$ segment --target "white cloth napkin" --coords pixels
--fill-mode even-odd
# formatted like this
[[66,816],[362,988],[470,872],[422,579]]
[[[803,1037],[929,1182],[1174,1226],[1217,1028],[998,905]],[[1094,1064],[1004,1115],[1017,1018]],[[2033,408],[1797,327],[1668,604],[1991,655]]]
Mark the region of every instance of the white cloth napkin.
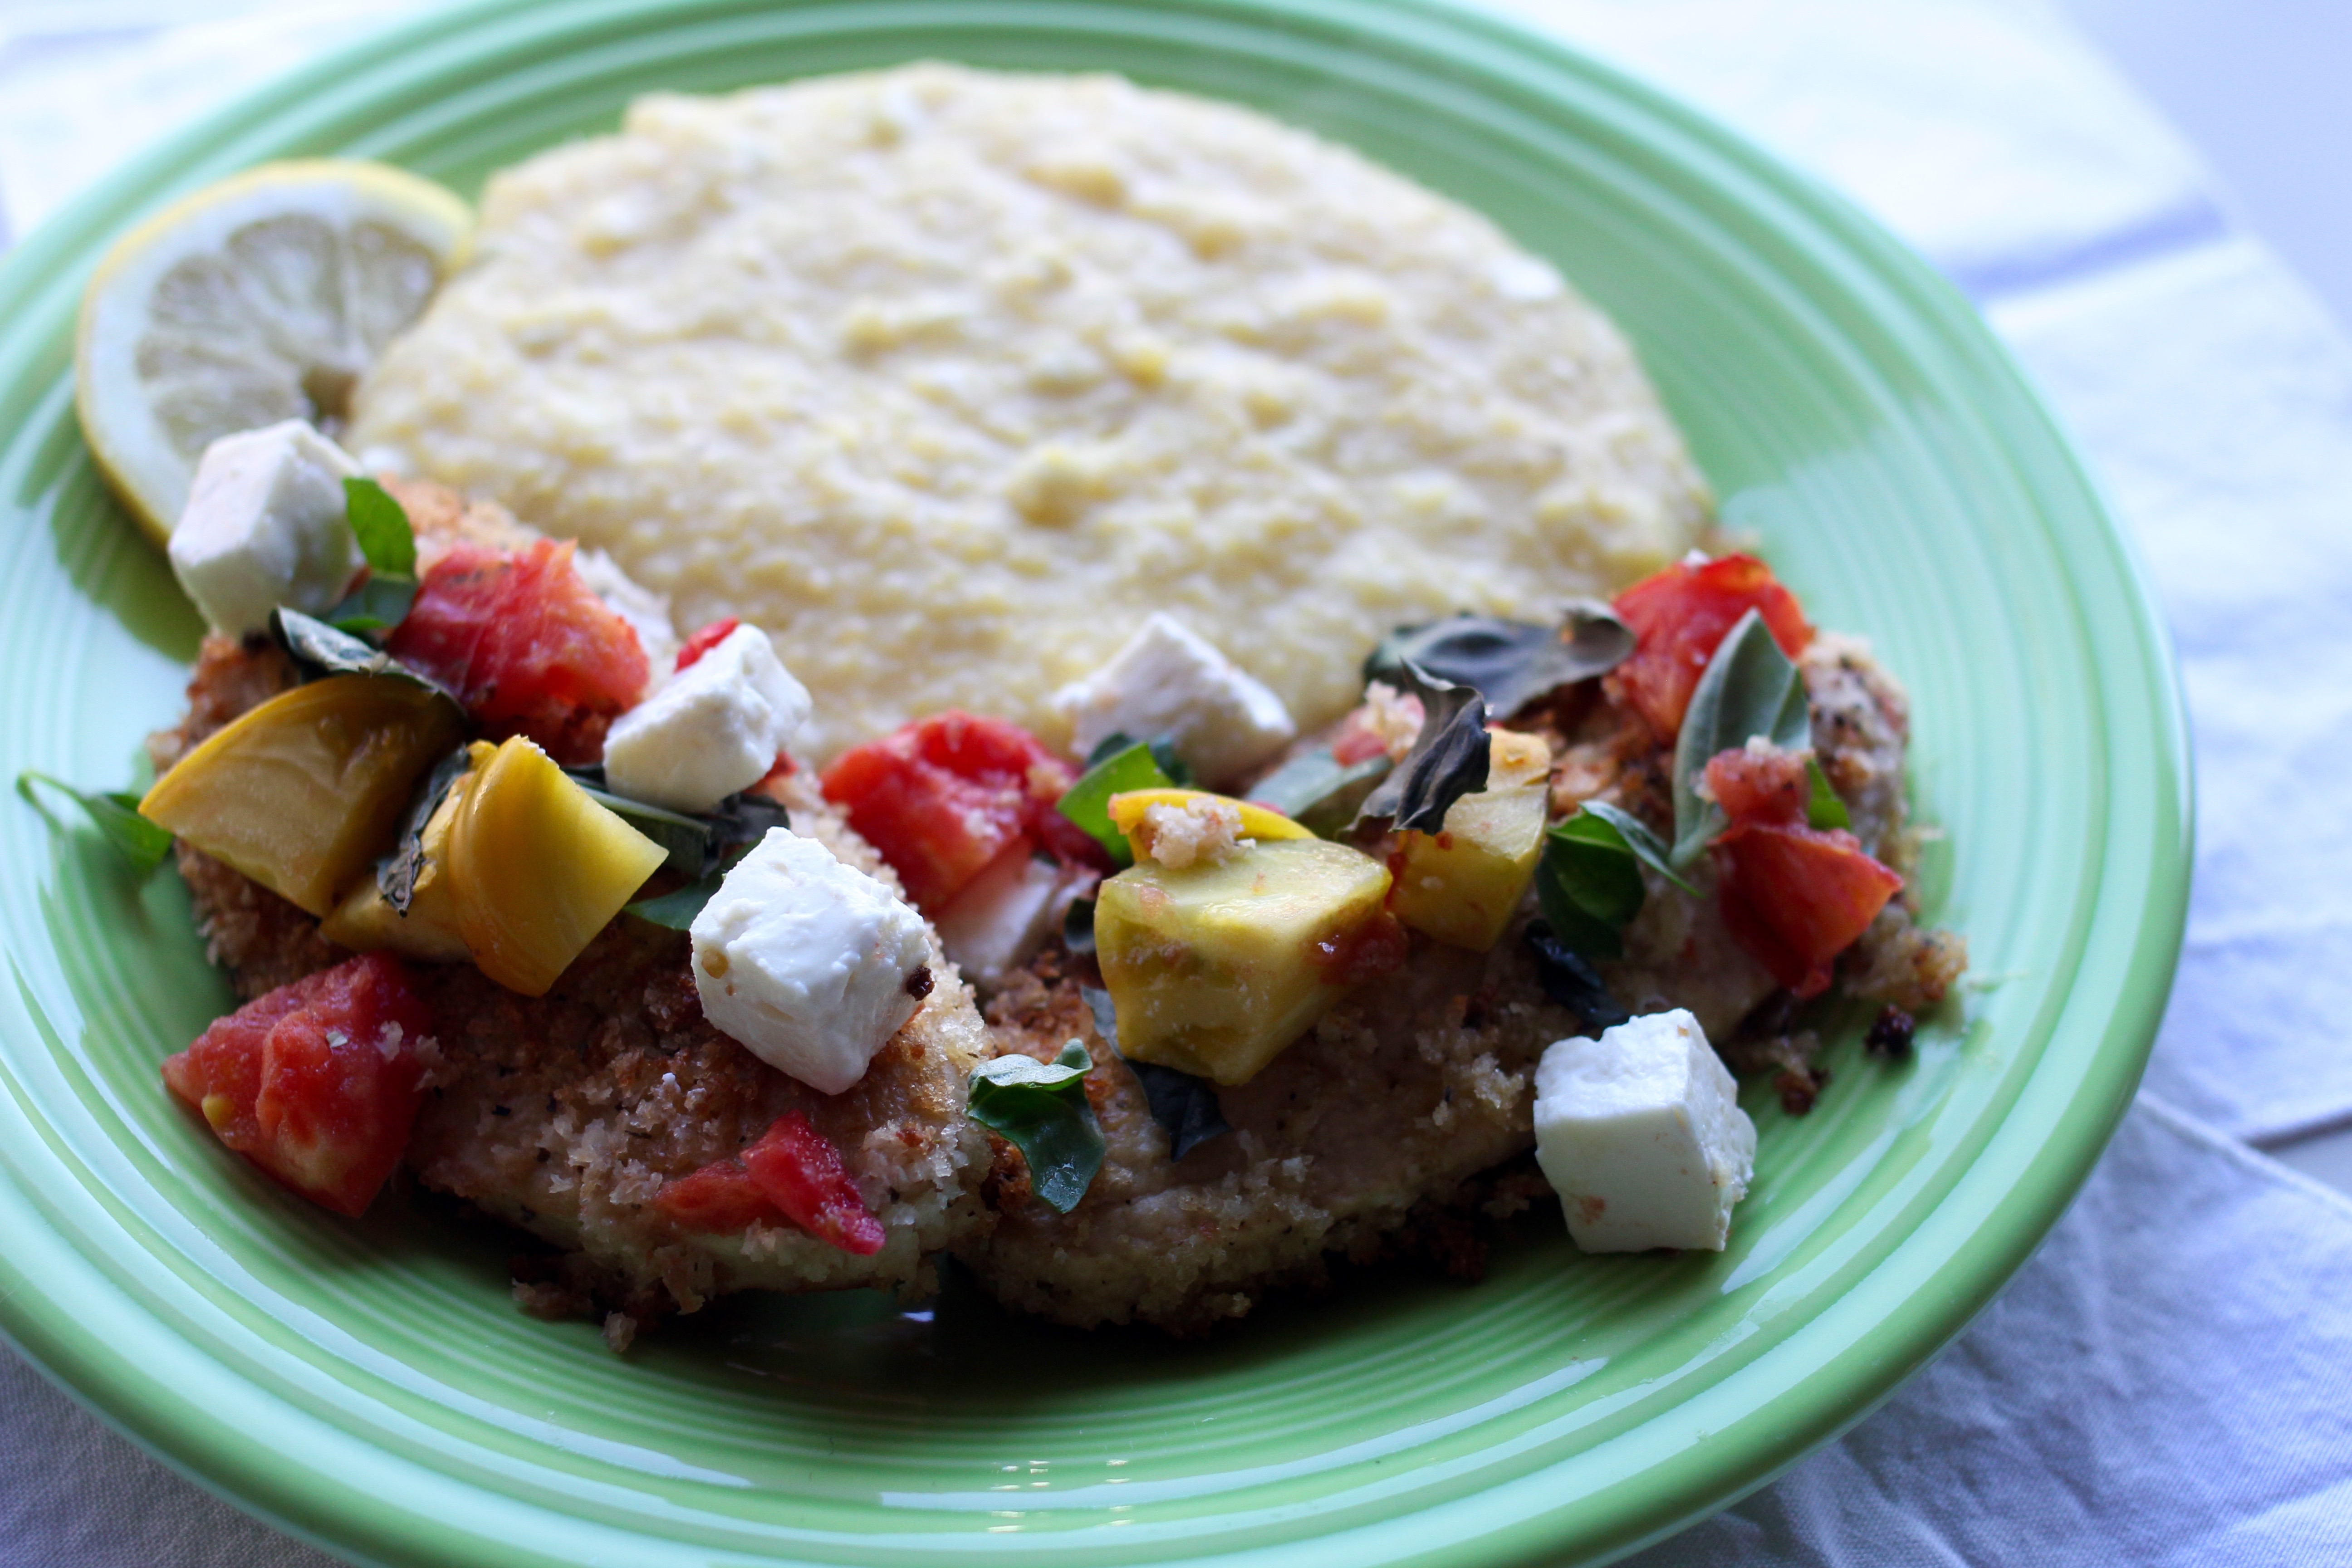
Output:
[[[2352,350],[2311,295],[2228,222],[2195,158],[2039,0],[1499,0],[1727,119],[1871,208],[1974,294],[2084,444],[2136,535],[2173,624],[2197,736],[2200,840],[2187,954],[2145,1091],[2075,1206],[2006,1293],[1935,1364],[1852,1432],[1736,1507],[1637,1557],[1643,1564],[2307,1564],[2352,1563],[2352,1205],[2245,1147],[2352,1118],[2352,1060],[2327,1027],[2352,999],[2342,933],[2352,914],[2352,839],[2335,827],[2352,742],[2352,645],[2336,632],[2352,597]],[[0,212],[16,234],[121,155],[194,112],[400,6],[378,0],[331,16],[241,0],[199,0],[208,21],[154,26],[188,10],[157,0],[21,4],[0,18]],[[126,1568],[325,1564],[328,1560],[212,1500],[116,1437],[12,1357],[0,1361],[0,1563]]]

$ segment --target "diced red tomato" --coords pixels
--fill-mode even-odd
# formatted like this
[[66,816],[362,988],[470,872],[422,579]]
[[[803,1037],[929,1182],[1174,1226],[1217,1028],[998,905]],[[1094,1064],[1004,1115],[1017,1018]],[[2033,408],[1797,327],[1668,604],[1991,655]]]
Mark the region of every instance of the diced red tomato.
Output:
[[740,622],[737,617],[726,617],[705,626],[686,641],[676,657],[673,671],[684,671],[740,627]]
[[573,544],[541,540],[513,552],[460,542],[426,571],[410,611],[387,641],[392,655],[452,689],[489,734],[526,734],[562,763],[593,763],[601,756],[604,733],[612,721],[639,700],[650,678],[650,664],[633,628],[590,589],[572,565]]
[[1732,825],[1805,825],[1811,785],[1804,752],[1776,748],[1727,750],[1708,762],[1704,772],[1708,789]]
[[1002,853],[1025,841],[1068,863],[1102,866],[1100,847],[1054,808],[1074,780],[1072,771],[1024,730],[1008,722],[950,710],[843,752],[820,776],[824,794],[845,808],[851,825],[894,868],[918,908],[936,913]]
[[1618,614],[1637,635],[1636,651],[1609,677],[1619,695],[1638,710],[1660,736],[1671,738],[1678,731],[1692,692],[1723,637],[1750,607],[1759,610],[1782,651],[1793,658],[1802,652],[1814,635],[1795,597],[1774,578],[1769,567],[1751,555],[1731,553],[1695,566],[1678,563],[1629,586],[1612,602]]
[[858,1256],[871,1256],[883,1247],[886,1233],[862,1199],[836,1146],[816,1131],[799,1110],[781,1116],[761,1137],[737,1156],[719,1161],[666,1184],[655,1195],[653,1205],[687,1229],[698,1234],[732,1235],[757,1222],[787,1222],[841,1249]]
[[203,1114],[221,1141],[279,1183],[340,1214],[359,1217],[402,1159],[422,1096],[418,1043],[434,1034],[434,1017],[401,960],[379,951],[269,992],[213,1025],[190,1047],[163,1062],[163,1077],[173,1093]]
[[835,1247],[860,1257],[879,1252],[885,1241],[883,1227],[866,1206],[847,1173],[838,1148],[812,1126],[802,1113],[793,1110],[778,1119],[762,1137],[744,1151],[741,1159],[755,1186],[797,1226]]
[[664,1184],[652,1199],[654,1205],[690,1233],[711,1235],[736,1235],[756,1221],[774,1223],[782,1214],[752,1181],[740,1158],[730,1157]]
[[1851,832],[1760,823],[1731,827],[1709,847],[1719,876],[1721,910],[1734,938],[1799,998],[1813,996],[1827,987],[1834,958],[1853,943],[1903,884],[1899,876],[1867,854]]

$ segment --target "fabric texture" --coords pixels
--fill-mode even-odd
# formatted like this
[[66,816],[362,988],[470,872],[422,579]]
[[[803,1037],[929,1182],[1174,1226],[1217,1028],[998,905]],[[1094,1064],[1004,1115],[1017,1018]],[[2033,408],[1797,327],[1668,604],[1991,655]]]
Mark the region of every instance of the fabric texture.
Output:
[[[2352,349],[2316,302],[2259,244],[2234,231],[2196,157],[2038,0],[1496,0],[1729,121],[1875,213],[1972,293],[2080,439],[2136,537],[2173,626],[2197,742],[2200,848],[2186,954],[2144,1092],[2074,1206],[2006,1292],[1945,1354],[1853,1430],[1736,1506],[1633,1558],[1647,1568],[1688,1564],[2311,1564],[2352,1562],[2352,1204],[2247,1147],[2352,1120],[2352,1062],[2327,1026],[2352,1009],[2352,967],[2340,961],[2352,907],[2352,847],[2329,820],[2352,750],[2351,644],[2336,631],[2352,590]],[[0,14],[0,214],[16,235],[117,161],[193,114],[406,7],[371,0],[326,12],[236,0],[43,0]],[[0,1355],[0,1563],[14,1568],[312,1568],[331,1561],[211,1498],[117,1436],[14,1356]]]

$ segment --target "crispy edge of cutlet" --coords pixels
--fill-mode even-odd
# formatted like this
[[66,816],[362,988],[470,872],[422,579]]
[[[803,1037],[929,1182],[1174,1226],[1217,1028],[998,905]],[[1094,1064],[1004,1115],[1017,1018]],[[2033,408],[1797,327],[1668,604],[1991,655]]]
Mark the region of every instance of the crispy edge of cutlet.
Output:
[[[1192,1335],[1245,1313],[1272,1291],[1326,1284],[1331,1261],[1418,1252],[1458,1274],[1475,1271],[1477,1214],[1499,1218],[1549,1191],[1530,1171],[1534,1068],[1548,1044],[1582,1029],[1585,1020],[1549,1001],[1523,939],[1533,900],[1487,954],[1466,954],[1416,937],[1405,969],[1365,986],[1248,1084],[1218,1092],[1233,1132],[1175,1160],[1130,1071],[1094,1072],[1087,1086],[1108,1147],[1088,1196],[1066,1217],[1029,1200],[1016,1161],[1002,1161],[990,1193],[1004,1215],[995,1231],[958,1253],[1003,1303],[1076,1326],[1138,1321]],[[1789,1074],[1811,1074],[1808,1040],[1746,1038],[1741,1026],[1780,993],[1769,973],[1733,942],[1717,912],[1710,868],[1701,863],[1696,899],[1654,877],[1624,961],[1604,966],[1615,992],[1652,1008],[1690,1006],[1717,1042],[1749,1070],[1769,1070],[1795,1110]],[[1822,637],[1802,662],[1822,764],[1849,804],[1865,844],[1907,871],[1913,839],[1905,823],[1902,776],[1908,710],[1900,689],[1855,639]],[[1551,746],[1556,816],[1598,795],[1664,826],[1670,817],[1669,752],[1640,720],[1588,689],[1520,722]],[[1063,953],[1051,952],[992,999],[988,1018],[1005,1047],[1045,1060],[1074,1036],[1112,1063]],[[1845,988],[1864,996],[1891,953],[1931,952],[1901,980],[1923,1006],[1940,997],[1966,961],[1960,938],[1919,929],[1911,905],[1898,899],[1845,959]],[[1821,1079],[1800,1076],[1806,1103]]]
[[[411,964],[438,1019],[440,1047],[406,1161],[420,1180],[567,1251],[528,1262],[517,1300],[541,1312],[612,1310],[635,1322],[735,1289],[929,1289],[931,1256],[995,1222],[976,1191],[992,1159],[989,1138],[961,1114],[970,1069],[995,1053],[967,986],[930,937],[933,989],[855,1088],[824,1097],[764,1063],[703,1019],[691,976],[688,937],[620,919],[610,924],[543,998],[520,998],[467,965]],[[648,1204],[662,1182],[740,1151],[779,1115],[796,1108],[835,1142],[887,1237],[880,1253],[859,1258],[788,1226],[756,1225],[739,1236],[687,1235]],[[351,956],[319,934],[318,921],[218,861],[181,844],[175,853],[208,953],[248,1000]],[[236,716],[296,684],[294,667],[274,645],[209,637],[201,645],[182,722],[148,742],[158,775]],[[426,563],[461,537],[508,549],[535,536],[502,510],[425,483],[385,479],[410,515]],[[797,829],[897,890],[897,877],[801,773],[778,786]]]
[[1106,1160],[1083,1202],[1067,1216],[1026,1199],[1025,1184],[999,1183],[1002,1219],[993,1233],[958,1250],[986,1288],[1005,1304],[1077,1326],[1139,1321],[1187,1335],[1246,1313],[1271,1290],[1323,1283],[1330,1254],[1369,1262],[1422,1211],[1444,1205],[1481,1173],[1532,1147],[1532,1078],[1543,1047],[1580,1026],[1577,1016],[1545,997],[1517,929],[1486,954],[1469,954],[1415,939],[1412,960],[1394,974],[1365,984],[1248,1083],[1218,1092],[1232,1131],[1171,1162],[1168,1135],[1151,1117],[1140,1086],[1097,1034],[1076,982],[1048,957],[1012,982],[990,1005],[990,1024],[1006,1047],[1045,1060],[1075,1036],[1108,1068],[1087,1076],[1087,1095],[1106,1134]]

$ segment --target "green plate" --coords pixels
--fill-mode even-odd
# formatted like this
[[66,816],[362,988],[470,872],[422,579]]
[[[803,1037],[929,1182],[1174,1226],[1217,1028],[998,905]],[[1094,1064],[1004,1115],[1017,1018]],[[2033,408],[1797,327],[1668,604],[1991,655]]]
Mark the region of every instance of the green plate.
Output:
[[1485,211],[1561,268],[1631,331],[1738,526],[1752,530],[1821,624],[1866,632],[1915,697],[1914,795],[1948,833],[1923,878],[1930,917],[1968,932],[1979,981],[1901,1066],[1834,1047],[1835,1084],[1801,1120],[1754,1091],[1759,1176],[1723,1256],[1581,1258],[1544,1217],[1507,1242],[1476,1287],[1371,1275],[1194,1344],[1013,1323],[953,1289],[935,1316],[901,1316],[875,1297],[726,1305],[617,1359],[587,1325],[535,1322],[509,1304],[499,1242],[420,1202],[346,1224],[272,1189],[166,1099],[155,1066],[227,1004],[169,874],[134,885],[88,828],[0,807],[0,1322],[21,1347],[141,1442],[278,1525],[362,1559],[400,1563],[1486,1563],[1603,1558],[1672,1531],[1760,1483],[1867,1411],[1967,1323],[2032,1248],[2076,1189],[2131,1097],[2165,998],[2183,920],[2189,820],[2185,729],[2159,620],[2130,553],[2038,400],[1958,295],[1853,210],[1679,105],[1535,35],[1414,0],[573,0],[476,5],[427,19],[303,71],[143,158],[29,238],[0,272],[0,778],[37,766],[95,786],[122,783],[142,732],[172,718],[199,628],[157,555],[101,493],[71,416],[68,350],[78,289],[110,237],[167,197],[267,157],[331,153],[386,158],[470,190],[494,167],[604,127],[644,89],[707,89],[932,56],[1005,68],[1099,68],[1255,105],[1340,140]]

